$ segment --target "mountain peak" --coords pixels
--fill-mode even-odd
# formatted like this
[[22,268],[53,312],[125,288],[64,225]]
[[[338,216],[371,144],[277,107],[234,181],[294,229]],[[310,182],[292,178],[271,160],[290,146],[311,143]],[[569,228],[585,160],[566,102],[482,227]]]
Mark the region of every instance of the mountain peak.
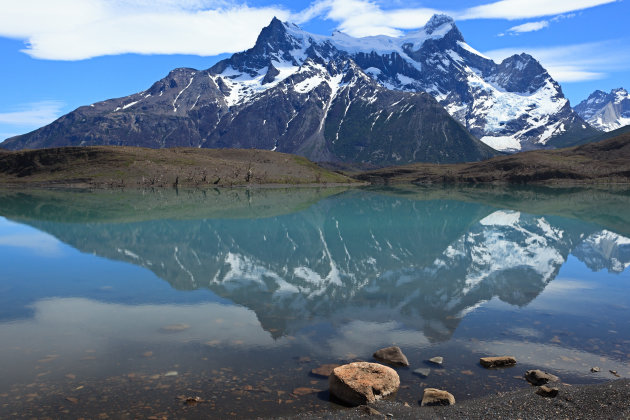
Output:
[[286,27],[284,23],[280,21],[277,17],[273,17],[271,21],[267,26],[263,28],[258,36],[256,43],[256,46],[269,41],[281,39],[286,36]]
[[[419,31],[415,33],[424,38],[440,42],[443,48],[448,48],[459,41],[464,41],[463,36],[457,27],[453,18],[447,15],[441,14],[434,14],[429,20],[424,27],[419,29]],[[409,36],[414,37],[414,33],[410,33]]]
[[441,27],[445,25],[449,25],[454,26],[455,22],[453,18],[447,15],[443,14],[434,14],[427,23],[424,27],[427,34],[431,34],[437,30]]

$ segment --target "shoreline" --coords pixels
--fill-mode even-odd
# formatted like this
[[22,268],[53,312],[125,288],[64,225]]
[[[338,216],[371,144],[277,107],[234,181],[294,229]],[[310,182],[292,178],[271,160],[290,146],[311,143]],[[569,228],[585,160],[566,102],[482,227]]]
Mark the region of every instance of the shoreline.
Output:
[[363,406],[345,409],[331,409],[321,412],[308,412],[286,417],[272,417],[276,419],[296,420],[345,419],[349,420],[367,418],[426,419],[549,419],[630,419],[630,379],[624,378],[596,384],[580,385],[572,385],[564,383],[552,384],[559,389],[559,394],[554,398],[543,397],[534,392],[539,387],[527,386],[516,391],[500,392],[483,397],[470,399],[445,407],[421,407],[419,402],[422,396],[422,389],[418,389],[418,400],[409,402],[381,400],[369,406],[374,412]]

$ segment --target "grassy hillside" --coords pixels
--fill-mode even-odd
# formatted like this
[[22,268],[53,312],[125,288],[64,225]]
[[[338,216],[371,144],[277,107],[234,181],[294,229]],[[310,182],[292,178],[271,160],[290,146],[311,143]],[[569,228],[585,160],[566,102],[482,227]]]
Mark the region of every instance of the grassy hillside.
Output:
[[302,157],[274,152],[257,150],[176,148],[166,149],[151,149],[128,147],[96,146],[92,147],[72,147],[32,150],[0,153],[0,185],[13,185],[110,188],[115,187],[137,188],[158,187],[202,187],[274,184],[324,184],[353,183],[357,181],[324,169]]
[[538,183],[630,183],[630,132],[611,139],[596,143],[591,143],[575,147],[563,149],[526,152],[493,158],[482,162],[443,165],[429,164],[414,164],[387,168],[355,174],[356,179],[378,184],[403,183],[511,183],[515,184]]

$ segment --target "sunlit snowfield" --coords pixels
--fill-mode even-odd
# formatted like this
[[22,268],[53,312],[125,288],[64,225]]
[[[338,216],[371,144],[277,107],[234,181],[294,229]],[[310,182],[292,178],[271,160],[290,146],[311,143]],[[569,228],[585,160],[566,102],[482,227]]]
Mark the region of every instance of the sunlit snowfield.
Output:
[[[412,366],[398,370],[403,386],[396,398],[416,405],[426,385],[450,390],[458,400],[526,386],[521,377],[527,368],[544,368],[569,383],[586,383],[615,378],[608,370],[630,377],[630,192],[622,189],[425,188],[405,187],[390,189],[340,189],[89,192],[0,192],[0,417],[22,416],[135,418],[166,415],[170,417],[251,417],[339,407],[328,401],[327,380],[309,373],[321,364],[371,359],[373,351],[392,344],[402,347]],[[520,361],[515,368],[485,371],[478,363],[479,356],[512,354]],[[443,368],[430,367],[425,361],[434,356],[444,356]],[[412,373],[419,367],[432,368],[427,378]],[[185,404],[186,397],[200,397],[200,404]]]

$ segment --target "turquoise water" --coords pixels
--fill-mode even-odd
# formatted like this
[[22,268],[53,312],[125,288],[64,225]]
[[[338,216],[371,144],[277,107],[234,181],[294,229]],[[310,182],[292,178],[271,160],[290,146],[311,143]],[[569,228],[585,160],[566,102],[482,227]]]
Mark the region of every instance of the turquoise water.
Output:
[[[376,349],[394,344],[401,347],[411,362],[410,368],[398,369],[403,386],[396,398],[416,405],[425,386],[449,389],[459,400],[526,386],[520,377],[529,368],[545,368],[569,383],[589,383],[615,378],[608,370],[630,377],[630,193],[625,189],[432,188],[406,187],[385,189],[340,189],[84,192],[0,192],[0,358],[0,417],[188,417],[255,417],[339,407],[327,396],[327,381],[309,372],[321,364],[368,360]],[[481,355],[515,355],[520,363],[515,368],[487,371],[477,364]],[[440,355],[446,360],[425,378],[412,374],[413,369],[429,366],[425,360]],[[204,402],[186,406],[183,398],[199,396]],[[297,387],[312,388],[310,395],[293,392]]]

